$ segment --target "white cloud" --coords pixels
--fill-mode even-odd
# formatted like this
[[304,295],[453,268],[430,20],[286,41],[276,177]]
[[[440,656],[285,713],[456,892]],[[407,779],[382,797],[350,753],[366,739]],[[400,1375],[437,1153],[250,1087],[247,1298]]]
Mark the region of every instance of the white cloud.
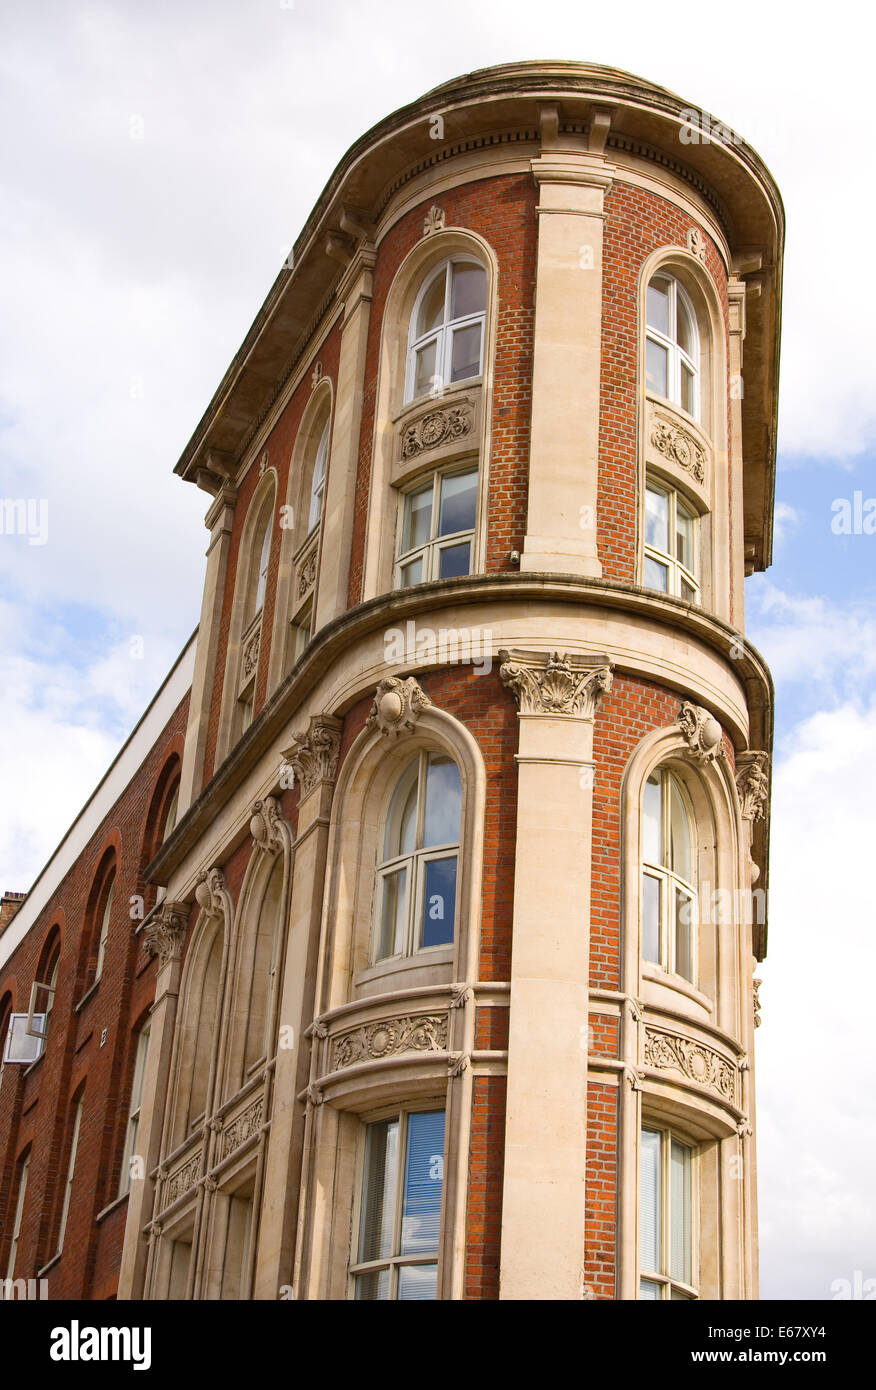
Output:
[[762,580],[747,615],[747,632],[754,645],[764,652],[777,686],[796,684],[802,686],[811,707],[829,707],[847,698],[854,699],[876,682],[876,602],[863,599],[850,599],[841,605],[823,597],[787,594],[769,581]]

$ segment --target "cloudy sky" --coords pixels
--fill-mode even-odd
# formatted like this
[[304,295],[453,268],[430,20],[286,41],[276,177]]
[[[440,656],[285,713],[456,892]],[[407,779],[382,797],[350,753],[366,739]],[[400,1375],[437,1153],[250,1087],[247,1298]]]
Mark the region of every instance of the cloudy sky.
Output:
[[362,131],[391,110],[460,72],[518,58],[574,58],[619,66],[673,89],[742,133],[767,161],[783,193],[788,214],[776,561],[769,573],[747,581],[749,635],[773,666],[778,695],[773,818],[770,954],[762,969],[763,1024],[757,1037],[762,1289],[764,1297],[831,1298],[833,1281],[876,1277],[872,1160],[876,1139],[872,1014],[875,914],[867,876],[876,848],[876,534],[836,534],[830,524],[842,499],[876,497],[876,394],[873,389],[874,276],[863,273],[876,200],[865,166],[873,65],[858,6],[838,2],[813,26],[794,4],[702,6],[660,29],[660,7],[631,0],[623,8],[515,0],[419,0],[150,0],[150,4],[3,0],[0,13],[0,496],[48,500],[44,530],[35,512],[32,537],[0,534],[1,889],[26,889],[136,720],[197,621],[204,562],[206,496],[172,476],[174,464],[335,164]]

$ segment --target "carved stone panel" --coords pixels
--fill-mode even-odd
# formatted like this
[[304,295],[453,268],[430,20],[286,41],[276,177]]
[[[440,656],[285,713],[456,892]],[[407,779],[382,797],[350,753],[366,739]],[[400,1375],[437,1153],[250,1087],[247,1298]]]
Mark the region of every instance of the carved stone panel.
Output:
[[162,1210],[166,1209],[193,1188],[199,1180],[201,1175],[201,1156],[200,1152],[187,1160],[169,1175],[163,1187],[162,1194]]
[[448,1013],[396,1017],[359,1025],[333,1037],[331,1041],[331,1071],[362,1062],[368,1062],[404,1052],[441,1052],[447,1050],[448,1028]]
[[240,1114],[231,1119],[223,1128],[220,1141],[220,1160],[225,1158],[259,1132],[263,1117],[263,1097],[261,1095]]
[[660,472],[676,478],[708,501],[712,464],[711,449],[707,439],[685,418],[666,407],[649,400],[647,407],[647,424],[645,441],[646,461]]
[[675,1070],[687,1079],[714,1091],[723,1099],[733,1104],[737,1104],[737,1067],[715,1050],[695,1040],[648,1027],[645,1031],[644,1064],[657,1070]]

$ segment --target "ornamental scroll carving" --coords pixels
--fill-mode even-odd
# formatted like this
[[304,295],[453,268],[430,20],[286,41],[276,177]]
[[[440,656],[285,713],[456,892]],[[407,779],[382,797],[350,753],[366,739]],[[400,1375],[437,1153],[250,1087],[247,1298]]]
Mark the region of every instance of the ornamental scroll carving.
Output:
[[204,870],[199,874],[195,890],[195,896],[199,905],[208,916],[231,915],[225,911],[230,902],[222,870],[216,866],[208,870]]
[[665,458],[690,474],[697,483],[704,484],[706,473],[706,457],[703,449],[692,434],[678,426],[666,417],[654,412],[652,419],[650,439],[652,447]]
[[360,1025],[332,1038],[332,1071],[361,1062],[367,1062],[410,1051],[431,1053],[446,1051],[448,1034],[448,1014],[403,1016]]
[[170,1206],[194,1187],[201,1177],[201,1156],[199,1152],[170,1174],[164,1186],[162,1194],[162,1211]]
[[585,659],[529,652],[500,650],[500,679],[515,695],[521,714],[561,714],[593,721],[600,697],[612,688],[612,667],[607,657]]
[[241,669],[242,673],[241,678],[242,683],[248,681],[257,668],[260,649],[261,625],[259,625],[246,643],[244,648]]
[[736,783],[742,810],[742,820],[753,821],[764,818],[769,789],[769,777],[768,773],[769,755],[766,751],[756,750],[738,754],[736,761]]
[[272,796],[255,801],[251,809],[250,832],[258,848],[265,852],[272,853],[283,848],[288,834],[288,826],[278,801]]
[[366,727],[394,739],[404,732],[412,732],[423,709],[431,705],[431,701],[414,677],[403,679],[391,677],[381,680],[376,689],[375,696]]
[[463,403],[454,406],[431,411],[405,427],[402,437],[401,453],[404,459],[414,458],[425,452],[469,435],[473,427],[473,413],[470,405]]
[[445,210],[437,205],[433,205],[425,216],[423,227],[423,236],[425,237],[433,234],[436,232],[445,230],[446,218]]
[[704,264],[706,263],[706,240],[699,228],[693,227],[688,230],[687,237],[687,247],[688,251]]
[[149,957],[158,956],[160,966],[181,958],[183,944],[187,928],[189,908],[187,904],[165,901],[146,925],[144,930],[143,949]]
[[317,552],[315,546],[304,561],[299,572],[298,581],[298,598],[303,598],[312,586],[315,580],[317,571]]
[[721,1098],[732,1104],[736,1104],[736,1086],[737,1068],[719,1053],[701,1043],[652,1028],[645,1028],[644,1064],[655,1069],[678,1071],[689,1080],[715,1091]]
[[720,724],[709,711],[689,701],[683,701],[676,719],[693,757],[700,763],[707,764],[715,761],[724,754],[723,739],[723,732]]
[[249,1139],[258,1134],[261,1128],[263,1113],[263,1097],[260,1096],[256,1101],[227,1124],[221,1134],[221,1159],[226,1158]]
[[313,716],[308,730],[295,734],[293,746],[282,755],[293,769],[302,791],[305,795],[321,782],[334,780],[339,762],[341,729],[340,722],[330,715]]

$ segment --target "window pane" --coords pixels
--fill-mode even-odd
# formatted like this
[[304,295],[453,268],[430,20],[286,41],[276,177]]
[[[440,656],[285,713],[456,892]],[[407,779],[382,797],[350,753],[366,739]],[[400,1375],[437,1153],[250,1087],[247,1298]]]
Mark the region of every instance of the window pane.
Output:
[[384,862],[403,854],[411,853],[415,846],[419,757],[417,756],[407,767],[397,783],[390,803],[384,839]]
[[661,1132],[643,1129],[641,1136],[640,1169],[639,1254],[640,1270],[652,1272],[662,1272],[660,1265],[661,1255],[660,1244],[661,1184]]
[[692,982],[692,952],[691,948],[693,920],[693,901],[689,895],[676,887],[674,912],[675,924],[675,972]]
[[433,484],[431,481],[428,485],[407,495],[405,502],[405,510],[402,541],[402,550],[403,554],[425,543],[431,536]]
[[355,1282],[355,1300],[387,1301],[390,1296],[390,1273],[388,1269],[378,1270],[357,1276]]
[[676,557],[689,571],[695,571],[694,556],[694,520],[692,516],[679,501],[676,508]]
[[646,556],[644,566],[644,583],[646,587],[664,592],[668,592],[668,567]]
[[646,313],[647,325],[664,334],[669,335],[669,281],[656,279],[649,284],[647,291],[647,308]]
[[451,298],[451,318],[455,319],[484,310],[486,301],[486,273],[480,266],[465,263],[453,266]]
[[656,963],[660,962],[660,901],[661,881],[653,876],[646,873],[643,877],[642,924],[642,954],[644,959]]
[[444,476],[441,481],[441,493],[437,536],[444,536],[474,529],[477,501],[477,469],[469,472]]
[[454,938],[457,855],[446,858],[426,861],[425,870],[422,934],[422,948],[451,943]]
[[402,566],[400,570],[400,587],[403,588],[417,584],[423,581],[423,556]]
[[668,539],[669,535],[669,500],[667,494],[648,485],[645,495],[645,544],[665,554],[669,553]]
[[646,341],[646,381],[647,389],[663,397],[668,397],[668,356],[667,349],[648,337]]
[[681,877],[688,882],[692,882],[692,839],[689,819],[679,786],[675,778],[670,777],[670,867]]
[[444,547],[439,552],[439,578],[449,578],[463,576],[470,573],[470,542],[466,542],[455,545]]
[[452,382],[463,380],[479,374],[481,369],[480,354],[481,335],[482,331],[480,321],[453,332],[450,378]]
[[682,362],[681,367],[681,407],[693,417],[696,413],[695,378],[688,367]]
[[670,1157],[671,1206],[670,1213],[671,1252],[669,1273],[672,1278],[688,1284],[692,1283],[691,1270],[691,1152],[689,1148],[672,1138]]
[[677,302],[677,340],[680,347],[695,361],[697,340],[695,327],[690,311],[680,293]]
[[399,1271],[398,1300],[435,1300],[437,1296],[437,1264],[402,1266]]
[[640,1300],[660,1300],[661,1296],[661,1285],[653,1281],[641,1280],[639,1296]]
[[398,1153],[399,1123],[397,1118],[368,1125],[366,1131],[366,1141],[358,1261],[363,1262],[385,1257],[392,1254],[396,1191],[398,1174]]
[[380,934],[378,946],[377,959],[383,959],[393,955],[400,954],[404,946],[407,911],[407,868],[403,867],[395,872],[385,875],[382,881],[382,904]]
[[437,340],[433,339],[416,353],[416,361],[414,391],[415,396],[427,394],[434,388],[441,385],[440,379],[436,375]]
[[427,1253],[438,1250],[441,1199],[443,1180],[444,1129],[444,1111],[411,1113],[408,1118],[407,1149],[403,1201],[401,1251],[403,1255]]
[[659,773],[654,773],[647,780],[643,795],[642,853],[644,861],[657,865],[663,865],[662,849],[663,841],[662,818],[662,780]]
[[415,333],[417,340],[431,330],[440,326],[444,320],[444,315],[446,288],[446,269],[435,277],[424,296],[420,308]]
[[430,754],[428,762],[423,840],[422,848],[460,843],[461,782],[459,769],[453,760],[442,755]]

